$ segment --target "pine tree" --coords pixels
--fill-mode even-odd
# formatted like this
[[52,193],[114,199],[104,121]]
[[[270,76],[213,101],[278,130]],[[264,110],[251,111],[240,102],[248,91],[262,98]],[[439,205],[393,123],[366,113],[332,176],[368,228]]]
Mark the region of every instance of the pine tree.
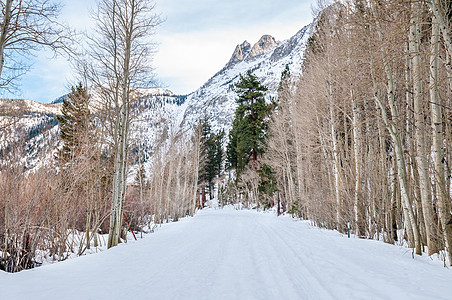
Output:
[[57,159],[60,163],[63,169],[67,167],[71,160],[79,154],[82,149],[82,146],[90,125],[90,111],[88,106],[89,102],[89,96],[85,87],[84,88],[81,83],[77,86],[72,88],[71,93],[66,97],[63,100],[61,115],[57,117],[60,129],[60,137],[63,144],[62,148],[57,152]]
[[214,179],[221,175],[223,160],[223,145],[224,130],[217,134],[212,133],[207,141],[207,155],[206,160],[207,182],[210,198],[213,199]]
[[207,190],[211,200],[213,197],[214,183],[214,179],[220,176],[221,174],[223,162],[223,150],[222,145],[224,137],[224,130],[217,134],[216,134],[211,131],[211,127],[208,119],[206,116],[199,124],[201,133],[200,144],[201,162],[199,172],[199,184],[201,188],[203,203],[206,201],[205,196]]
[[225,133],[223,128],[223,130],[218,133],[215,137],[215,171],[217,176],[220,177],[223,169],[223,160],[224,156],[223,145]]
[[206,201],[206,187],[208,182],[209,172],[209,148],[211,132],[211,128],[207,117],[203,117],[205,118],[199,122],[201,135],[200,142],[199,148],[200,146],[200,156],[199,181],[199,186],[201,187],[202,203],[202,207]]
[[[276,174],[268,164],[263,164],[259,170],[257,171],[260,177],[259,188],[260,196],[262,196],[263,200],[261,200],[268,209],[274,204],[272,200],[273,196],[277,191],[277,187]],[[279,201],[278,202],[278,216],[280,212]]]
[[278,87],[278,98],[282,96],[280,95],[283,94],[287,92],[290,88],[290,82],[291,76],[290,69],[288,64],[286,64],[284,69],[281,74],[281,80]]
[[206,171],[206,183],[208,188],[210,199],[214,198],[213,197],[213,181],[216,177],[217,176],[216,151],[216,135],[212,133],[211,133],[207,141]]
[[245,76],[240,75],[240,80],[235,86],[237,92],[239,96],[236,101],[239,104],[236,110],[232,129],[229,136],[229,143],[227,147],[227,164],[228,168],[236,168],[238,176],[251,159],[255,171],[257,168],[257,155],[264,152],[264,143],[268,125],[269,117],[273,105],[265,103],[264,93],[267,91],[267,88],[261,84],[255,75],[249,70]]
[[237,169],[238,163],[237,146],[238,132],[238,127],[239,119],[235,118],[233,122],[231,131],[229,133],[229,141],[226,148],[226,169],[228,170]]

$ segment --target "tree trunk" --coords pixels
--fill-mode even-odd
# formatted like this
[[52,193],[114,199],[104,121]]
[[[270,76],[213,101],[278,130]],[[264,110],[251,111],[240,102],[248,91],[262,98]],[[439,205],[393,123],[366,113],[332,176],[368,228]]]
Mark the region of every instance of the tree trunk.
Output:
[[[113,184],[113,194],[108,241],[108,248],[116,246],[120,240],[120,231],[122,223],[123,202],[125,198],[126,192],[128,140],[129,114],[130,88],[130,70],[131,46],[133,35],[132,29],[134,24],[135,6],[132,2],[131,9],[131,15],[129,16],[128,25],[125,29],[126,31],[124,55],[124,60],[122,64],[122,70],[121,75],[122,79],[119,85],[121,88],[120,92],[121,98],[121,104],[119,108],[119,136],[114,137],[117,143],[115,154],[115,170]],[[112,17],[115,18],[115,12]],[[118,55],[115,59],[119,59]]]
[[359,105],[356,99],[354,99],[353,91],[350,91],[351,98],[352,102],[352,108],[353,142],[354,157],[355,177],[354,202],[355,235],[359,236],[364,235],[364,227],[361,220],[364,220],[362,204],[360,200],[361,192],[361,151],[360,153],[361,145],[361,131],[359,125]]
[[452,56],[452,43],[451,32],[449,26],[449,21],[447,15],[447,13],[442,6],[440,0],[431,0],[427,2],[433,13],[437,23],[441,30],[445,47],[449,55]]
[[[373,59],[372,55],[370,59],[371,69],[371,74],[374,92],[374,99],[381,112],[382,118],[391,136],[394,146],[394,150],[397,163],[397,170],[402,201],[404,209],[403,210],[410,247],[414,247],[416,250],[416,254],[422,255],[420,239],[420,235],[409,194],[407,182],[406,166],[403,151],[403,146],[399,129],[394,122],[390,121],[387,115],[385,107],[379,98]],[[398,116],[397,108],[395,104],[395,83],[392,68],[389,61],[383,61],[387,82],[387,96],[391,113],[392,120],[397,120]],[[382,44],[384,40],[376,9],[376,3],[372,2],[372,6],[373,14],[376,19],[376,31]],[[387,55],[386,47],[383,45],[381,50],[383,55]]]
[[416,163],[419,176],[419,182],[420,196],[422,207],[423,219],[425,226],[429,256],[437,252],[437,246],[434,237],[433,206],[432,202],[430,180],[428,168],[427,154],[425,142],[425,130],[424,117],[421,72],[419,46],[419,38],[421,31],[421,23],[419,19],[420,9],[418,3],[412,3],[412,14],[410,27],[409,46],[409,52],[412,63],[412,75],[413,85],[415,130],[416,146]]
[[[168,175],[166,187],[166,208],[167,206],[166,216],[164,216],[168,218],[168,216],[172,214],[171,209],[172,211],[172,207],[171,203],[176,200],[174,198],[173,200],[172,193],[171,184],[173,180],[173,173],[174,165],[172,160],[174,159],[170,158],[168,163]],[[171,149],[170,152],[172,152]]]
[[[328,105],[330,117],[330,131],[332,144],[333,164],[333,170],[334,182],[336,205],[336,228],[339,232],[344,227],[342,217],[342,211],[340,181],[340,162],[338,150],[338,142],[336,134],[336,113],[334,109],[335,105],[333,102],[333,93],[332,80],[331,75],[328,69],[327,91],[328,95]],[[330,64],[330,60],[328,57],[328,64]]]
[[[403,146],[400,137],[400,133],[394,123],[390,123],[384,106],[379,98],[376,88],[375,76],[372,75],[374,83],[374,98],[381,112],[383,120],[391,136],[393,142],[397,168],[397,173],[403,205],[403,212],[406,224],[405,226],[407,233],[410,246],[416,248],[416,254],[422,254],[421,249],[419,231],[414,214],[408,191],[406,169],[405,161],[403,153]],[[391,70],[386,70],[388,77],[388,96],[393,119],[397,119],[397,112],[395,106],[393,97],[394,93],[394,88],[392,74]],[[371,62],[371,72],[374,73],[373,68],[373,62]]]
[[3,21],[0,30],[1,30],[0,35],[0,76],[2,75],[3,65],[4,67],[5,55],[5,48],[6,38],[8,34],[11,18],[11,9],[13,0],[7,0],[5,6],[5,11]]
[[446,248],[449,258],[449,264],[452,265],[452,221],[450,213],[451,211],[449,194],[447,190],[447,180],[448,176],[445,172],[443,162],[444,156],[442,146],[444,138],[442,112],[439,94],[438,91],[438,63],[439,41],[439,27],[436,16],[432,19],[432,38],[431,45],[430,68],[430,89],[429,89],[431,108],[432,136],[434,175],[436,186],[436,195],[438,202],[438,211]]
[[199,178],[200,158],[200,140],[201,134],[200,129],[199,127],[198,132],[195,132],[194,145],[194,157],[193,161],[194,167],[194,171],[193,194],[193,198],[191,214],[193,216],[196,209],[200,206],[199,204],[198,183]]

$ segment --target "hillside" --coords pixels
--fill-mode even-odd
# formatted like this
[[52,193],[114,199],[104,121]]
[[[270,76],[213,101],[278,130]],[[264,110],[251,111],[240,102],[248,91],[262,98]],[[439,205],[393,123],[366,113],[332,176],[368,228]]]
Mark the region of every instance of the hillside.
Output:
[[[267,94],[268,99],[276,96],[281,74],[287,64],[290,68],[292,75],[296,76],[301,73],[301,66],[307,41],[310,35],[310,25],[303,28],[290,39],[278,42],[275,38],[264,34],[261,39],[252,46],[246,41],[237,46],[230,59],[225,66],[196,91],[188,95],[175,95],[170,90],[155,88],[137,90],[139,100],[133,106],[133,112],[131,142],[131,149],[140,149],[145,163],[149,162],[153,152],[156,147],[178,133],[188,131],[201,119],[208,116],[215,132],[224,129],[228,132],[234,116],[236,95],[233,88],[234,84],[238,82],[240,74],[244,74],[250,69],[256,75],[269,90]],[[23,152],[23,160],[27,169],[32,169],[53,157],[52,153],[58,146],[58,129],[56,117],[61,108],[62,96],[51,104],[44,105],[33,101],[4,99],[0,101],[0,113],[4,120],[14,118],[14,126],[16,133],[25,132],[27,136],[24,145],[27,150]],[[15,135],[2,136],[2,149],[6,149]],[[133,172],[129,175],[133,178]]]
[[3,129],[0,138],[0,157],[13,156],[8,159],[16,162],[20,161],[26,169],[31,169],[38,166],[44,161],[49,159],[57,145],[58,135],[58,122],[55,116],[60,113],[61,108],[61,104],[43,104],[28,100],[18,99],[0,99],[0,125]]
[[414,261],[409,250],[380,242],[347,237],[334,231],[323,230],[312,226],[307,222],[295,222],[291,217],[277,217],[271,213],[259,213],[254,211],[225,208],[201,211],[193,218],[187,218],[175,223],[163,225],[157,231],[136,242],[131,242],[98,254],[81,257],[12,274],[0,272],[0,287],[3,299],[131,299],[291,299],[411,299],[434,300],[449,299],[452,292],[452,271],[442,267],[440,263],[425,257],[417,257]]
[[213,130],[218,130],[224,128],[228,131],[233,119],[236,106],[235,100],[236,94],[233,88],[240,78],[240,74],[244,75],[250,69],[268,89],[267,98],[276,97],[282,72],[287,64],[293,76],[300,75],[304,52],[311,33],[311,24],[304,27],[291,38],[277,43],[274,38],[268,35],[264,35],[253,47],[246,41],[237,46],[231,58],[224,68],[218,72],[201,87],[187,97],[187,107],[185,111],[182,126],[187,127],[194,124],[198,120],[206,115],[210,118]]

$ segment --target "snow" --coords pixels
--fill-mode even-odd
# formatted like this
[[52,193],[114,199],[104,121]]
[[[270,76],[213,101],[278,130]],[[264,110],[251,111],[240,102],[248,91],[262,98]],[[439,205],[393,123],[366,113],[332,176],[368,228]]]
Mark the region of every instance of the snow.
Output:
[[[139,148],[143,154],[145,170],[149,170],[152,165],[152,155],[157,149],[156,145],[171,143],[171,139],[181,133],[189,137],[192,129],[200,120],[209,117],[212,131],[216,133],[224,129],[227,137],[231,127],[237,105],[236,100],[237,96],[233,88],[243,74],[250,70],[258,77],[262,84],[269,88],[267,95],[267,101],[276,96],[282,72],[286,65],[290,66],[291,74],[296,77],[300,75],[304,53],[312,29],[310,25],[304,27],[291,38],[287,40],[278,42],[274,47],[254,57],[249,57],[248,53],[243,61],[237,62],[231,65],[227,64],[201,87],[190,95],[174,95],[169,89],[159,88],[139,89],[135,91],[140,98],[134,105],[130,138],[132,144],[130,149],[135,150]],[[46,105],[27,100],[16,100],[0,99],[0,108],[5,107],[9,110],[28,112],[27,116],[23,114],[16,124],[16,128],[21,128],[26,132],[52,118],[46,114],[59,114],[62,104],[54,104]],[[55,126],[50,133],[43,129],[29,144],[37,151],[24,153],[27,168],[31,170],[50,164],[53,158],[52,149],[58,148],[58,140],[56,134],[59,126]],[[91,99],[90,107],[94,114],[100,106],[100,96],[94,92]],[[128,183],[133,182],[138,165],[132,163],[128,177]],[[0,137],[0,148],[4,148],[16,137],[10,135],[5,142],[6,137]],[[0,125],[3,120],[0,116]],[[49,136],[56,139],[48,139]]]
[[223,128],[227,133],[232,125],[235,110],[237,106],[235,101],[237,96],[233,87],[240,79],[240,74],[244,76],[249,69],[256,75],[261,83],[269,89],[266,95],[267,100],[276,97],[281,75],[286,66],[289,65],[291,74],[296,77],[300,75],[302,71],[302,63],[306,47],[312,30],[311,24],[304,27],[291,38],[277,43],[277,45],[263,53],[252,58],[248,56],[242,61],[229,65],[229,63],[212,77],[200,88],[187,96],[187,100],[188,105],[184,113],[183,127],[189,127],[195,124],[206,115],[210,117],[211,127],[214,132],[218,132]]
[[62,104],[44,104],[36,102],[31,100],[19,99],[0,99],[0,108],[5,110],[25,112],[31,112],[45,114],[58,114],[61,110]]
[[186,218],[178,222],[163,225],[153,234],[147,235],[144,239],[130,242],[100,253],[81,257],[14,274],[0,273],[0,287],[2,299],[233,299],[449,299],[452,292],[452,271],[441,266],[440,262],[417,256],[413,260],[410,250],[376,241],[348,238],[340,233],[316,228],[304,221],[297,221],[287,216],[277,217],[272,213],[226,209],[205,209],[192,218]]

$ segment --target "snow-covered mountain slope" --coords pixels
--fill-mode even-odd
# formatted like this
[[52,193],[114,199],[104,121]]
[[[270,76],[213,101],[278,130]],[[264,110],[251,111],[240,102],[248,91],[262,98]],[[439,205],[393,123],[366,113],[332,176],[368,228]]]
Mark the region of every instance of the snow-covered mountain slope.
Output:
[[143,163],[150,163],[150,159],[155,149],[165,143],[179,132],[180,126],[185,109],[187,104],[185,95],[175,95],[170,90],[160,89],[139,89],[138,94],[139,100],[134,103],[132,107],[132,116],[131,137],[131,151],[140,155]]
[[0,111],[2,116],[25,115],[34,113],[49,114],[54,114],[54,115],[58,114],[61,109],[61,104],[42,104],[34,101],[21,99],[0,99]]
[[311,26],[309,25],[303,28],[290,39],[280,42],[276,42],[274,38],[268,35],[264,35],[253,47],[246,41],[237,46],[231,58],[224,68],[217,73],[195,92],[187,96],[187,102],[183,120],[182,127],[188,128],[190,126],[196,124],[197,120],[205,116],[209,117],[214,130],[218,130],[224,128],[228,131],[233,119],[236,106],[235,100],[237,96],[233,88],[240,78],[240,74],[244,75],[249,69],[254,73],[268,89],[267,98],[275,97],[277,92],[282,72],[287,64],[292,75],[296,76],[301,74],[301,68],[305,49],[311,33]]
[[58,140],[58,124],[56,116],[61,111],[61,104],[43,104],[28,100],[14,99],[0,99],[0,158],[3,158],[11,164],[20,162],[23,167],[27,169],[31,169],[40,165],[51,158]]
[[305,49],[311,33],[311,26],[309,25],[303,28],[290,39],[278,42],[271,35],[264,35],[253,47],[249,42],[245,41],[237,46],[227,64],[201,87],[194,92],[186,96],[176,96],[170,90],[156,89],[144,89],[139,91],[141,100],[139,101],[136,121],[133,126],[134,141],[140,140],[140,147],[146,150],[145,155],[160,142],[164,141],[181,131],[184,132],[189,130],[205,117],[209,118],[213,130],[218,131],[222,129],[229,131],[234,117],[234,113],[237,106],[235,101],[237,96],[234,90],[234,84],[240,80],[240,74],[244,75],[250,69],[268,89],[267,98],[276,97],[281,75],[287,64],[293,77],[301,74],[301,68]]
[[[8,161],[12,159],[16,162],[20,162],[25,169],[30,170],[51,162],[59,145],[59,128],[56,116],[61,113],[61,100],[53,104],[42,104],[29,100],[7,99],[0,99],[0,157]],[[137,91],[138,100],[132,106],[131,150],[135,152],[140,151],[145,163],[158,143],[170,136],[172,131],[175,132],[181,122],[182,113],[185,109],[184,104],[186,96],[174,95],[170,90],[153,88],[155,89],[141,89]],[[14,158],[6,157],[13,154]],[[93,113],[97,113],[94,108]]]
[[[271,35],[265,35],[256,43],[252,46],[246,41],[237,46],[232,56],[225,66],[196,91],[188,95],[174,95],[170,90],[157,88],[151,89],[139,89],[136,95],[139,100],[133,103],[131,135],[131,151],[140,154],[145,162],[149,160],[155,148],[165,142],[178,133],[188,131],[204,117],[209,117],[213,131],[224,129],[228,132],[232,124],[236,107],[234,85],[248,70],[252,71],[268,89],[267,98],[276,97],[282,71],[288,65],[292,75],[296,76],[300,74],[303,57],[310,33],[310,25],[303,28],[290,39],[278,42]],[[27,133],[28,137],[25,156],[26,168],[31,169],[52,158],[51,152],[57,147],[58,128],[55,116],[60,113],[62,96],[55,104],[42,104],[25,100],[0,100],[0,120],[15,118],[15,132]],[[0,152],[8,146],[13,136],[9,135],[1,138]],[[13,138],[18,141],[17,134]],[[93,102],[97,101],[94,96]]]
[[138,105],[139,109],[135,111],[136,118],[132,127],[133,144],[132,148],[137,152],[138,147],[143,155],[144,162],[148,162],[154,149],[160,144],[165,143],[178,133],[190,131],[201,119],[208,117],[213,130],[218,131],[224,128],[227,133],[232,125],[235,110],[237,106],[236,101],[237,96],[234,90],[234,84],[240,80],[240,74],[244,75],[250,69],[268,89],[267,98],[276,97],[278,88],[283,70],[288,65],[293,76],[300,76],[304,53],[310,34],[310,25],[303,28],[290,39],[278,42],[271,35],[265,35],[253,46],[246,41],[236,47],[228,63],[202,86],[194,92],[186,96],[176,96],[168,90],[156,89],[139,90],[140,98]]
[[411,250],[372,240],[350,238],[337,232],[320,229],[312,226],[306,221],[295,221],[289,216],[278,217],[273,213],[225,208],[202,210],[194,218],[185,218],[178,222],[166,224],[142,240],[133,241],[94,255],[83,256],[58,263],[16,273],[0,273],[0,287],[2,299],[16,300],[21,299],[216,299],[387,299],[433,300],[450,299],[452,292],[452,270],[444,268],[439,260],[417,256],[413,260]]

